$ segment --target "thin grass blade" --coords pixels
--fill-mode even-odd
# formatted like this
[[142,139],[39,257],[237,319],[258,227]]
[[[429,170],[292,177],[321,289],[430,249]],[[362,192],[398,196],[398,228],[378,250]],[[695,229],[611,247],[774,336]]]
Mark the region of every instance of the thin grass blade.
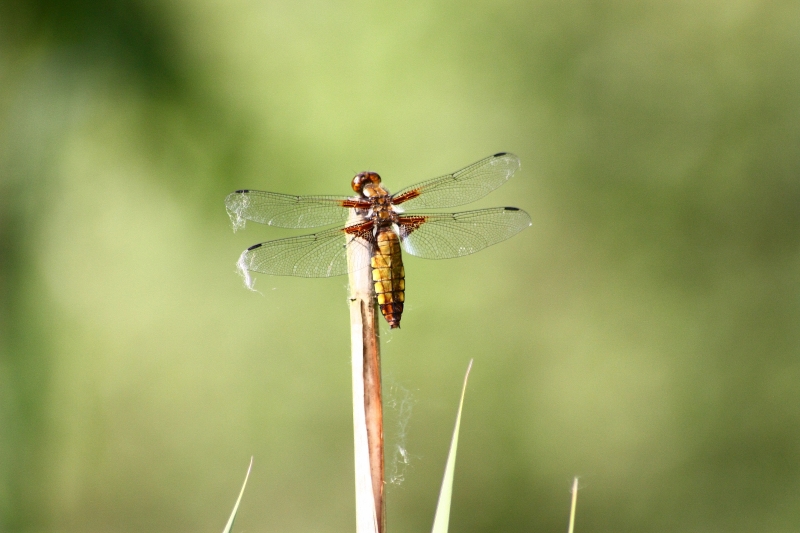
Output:
[[578,489],[578,477],[575,477],[573,483],[571,491],[572,495],[570,516],[568,529],[568,533],[573,533],[574,529]]
[[433,524],[432,533],[447,533],[449,525],[449,519],[457,448],[457,444],[460,426],[460,422],[465,392],[469,375],[473,362],[471,359],[465,376],[454,430],[452,438],[444,475],[436,510]]
[[247,470],[245,479],[242,487],[231,514],[227,523],[222,533],[230,533],[237,513],[238,509],[240,503],[252,468],[253,462],[253,458],[251,457],[250,465]]

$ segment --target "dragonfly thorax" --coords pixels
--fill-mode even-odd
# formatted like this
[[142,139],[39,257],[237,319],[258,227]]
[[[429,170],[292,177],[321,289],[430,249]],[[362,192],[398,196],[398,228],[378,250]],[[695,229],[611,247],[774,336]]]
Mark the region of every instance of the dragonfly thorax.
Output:
[[392,203],[392,196],[379,184],[377,185],[367,185],[364,189],[365,196],[370,200],[371,205],[367,213],[366,218],[371,219],[375,225],[375,229],[393,224],[396,220],[397,212]]

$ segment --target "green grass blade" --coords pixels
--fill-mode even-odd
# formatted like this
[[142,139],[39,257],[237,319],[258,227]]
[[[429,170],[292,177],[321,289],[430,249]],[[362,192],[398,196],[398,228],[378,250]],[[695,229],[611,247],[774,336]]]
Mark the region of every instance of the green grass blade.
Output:
[[253,458],[251,457],[250,465],[247,470],[244,482],[229,519],[222,533],[230,533],[236,516],[237,511],[243,495],[249,475],[251,471],[253,463]]
[[473,361],[471,359],[464,380],[456,421],[446,465],[445,471],[435,514],[432,533],[447,533],[449,525],[449,519],[457,446],[463,404],[467,382]]
[[571,492],[572,494],[571,507],[569,523],[568,529],[568,533],[573,533],[574,529],[575,516],[576,510],[578,487],[578,477],[575,477],[573,483]]

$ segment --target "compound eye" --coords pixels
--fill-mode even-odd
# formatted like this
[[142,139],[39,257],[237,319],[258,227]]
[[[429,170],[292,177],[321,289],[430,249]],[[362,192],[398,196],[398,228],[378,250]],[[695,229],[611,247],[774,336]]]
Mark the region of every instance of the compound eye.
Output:
[[354,177],[352,183],[352,187],[355,192],[359,194],[363,194],[364,187],[368,184],[378,184],[382,181],[380,177],[377,173],[371,172],[361,172]]

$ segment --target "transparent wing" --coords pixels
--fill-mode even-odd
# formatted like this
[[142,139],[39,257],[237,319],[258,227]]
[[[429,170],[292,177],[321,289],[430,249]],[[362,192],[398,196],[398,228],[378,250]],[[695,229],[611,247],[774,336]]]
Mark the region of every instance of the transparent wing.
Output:
[[228,195],[224,201],[235,230],[244,227],[246,220],[284,228],[308,228],[344,222],[348,216],[348,201],[347,197],[325,196],[297,196],[254,190],[240,190]]
[[399,217],[398,225],[402,248],[411,255],[429,259],[441,259],[458,257],[470,254],[509,238],[531,225],[530,216],[524,211],[510,207],[493,208],[448,214],[405,214]]
[[457,172],[422,182],[402,190],[392,196],[394,205],[403,204],[404,209],[427,209],[453,207],[469,203],[480,199],[505,183],[521,165],[519,159],[515,154],[505,153],[498,153],[477,162]]
[[[348,272],[347,252],[349,247],[360,246],[371,247],[372,233],[368,231],[348,234],[348,228],[336,228],[313,234],[270,241],[255,245],[244,251],[239,260],[238,265],[248,285],[253,286],[248,272],[256,272],[273,275],[308,277],[327,277],[343,275]],[[368,266],[365,264],[354,264],[354,270]],[[369,257],[369,254],[354,254],[358,257]]]

